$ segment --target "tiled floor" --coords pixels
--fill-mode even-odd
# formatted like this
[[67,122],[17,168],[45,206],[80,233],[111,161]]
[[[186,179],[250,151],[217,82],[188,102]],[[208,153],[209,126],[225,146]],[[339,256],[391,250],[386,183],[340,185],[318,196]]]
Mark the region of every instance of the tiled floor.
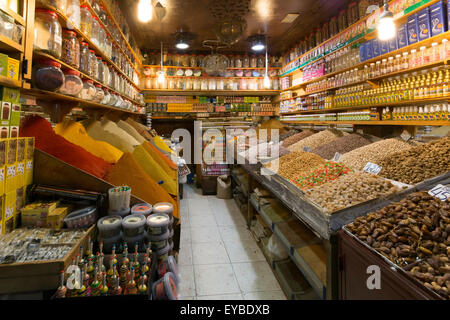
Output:
[[184,198],[181,202],[181,230],[180,251],[178,260],[180,272],[180,299],[187,300],[285,300],[286,298],[264,256],[246,226],[246,222],[233,199],[227,200],[218,199],[214,196],[202,196],[201,190],[189,185],[184,185]]

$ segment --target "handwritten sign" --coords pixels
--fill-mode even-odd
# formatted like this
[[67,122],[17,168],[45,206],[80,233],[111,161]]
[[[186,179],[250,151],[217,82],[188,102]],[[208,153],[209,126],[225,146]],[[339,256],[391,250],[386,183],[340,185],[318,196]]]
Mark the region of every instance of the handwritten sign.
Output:
[[364,168],[363,171],[373,174],[377,174],[376,175],[381,171],[382,167],[376,164],[369,162],[368,162]]
[[441,200],[442,201],[447,201],[450,197],[450,187],[448,187],[440,184],[436,186],[428,192],[430,195],[435,197]]

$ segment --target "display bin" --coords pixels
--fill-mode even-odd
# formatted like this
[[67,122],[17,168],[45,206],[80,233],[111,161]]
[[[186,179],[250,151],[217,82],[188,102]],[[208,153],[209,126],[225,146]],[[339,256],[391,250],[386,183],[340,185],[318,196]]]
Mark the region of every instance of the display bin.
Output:
[[203,193],[203,195],[215,195],[217,191],[217,177],[219,176],[209,176],[203,175],[203,176],[200,183]]
[[83,238],[78,241],[64,258],[59,260],[51,260],[35,262],[31,262],[4,264],[0,264],[0,294],[22,293],[29,292],[43,291],[56,289],[59,285],[61,270],[65,270],[72,262],[72,258],[79,252],[79,247],[82,246],[87,249],[88,245],[88,238],[89,236],[93,237],[96,228],[95,224],[88,229]]
[[[390,262],[378,253],[356,239],[345,231],[341,230],[338,234],[339,268],[339,299],[346,300],[354,300],[358,299],[371,300],[438,300],[442,298],[411,277],[402,269]],[[378,266],[380,269],[380,289],[369,289],[366,282],[371,274],[367,270],[369,266]]]
[[288,259],[281,261],[274,263],[274,273],[285,293],[288,299],[293,300],[315,300],[319,299],[319,298],[314,291],[307,281],[296,266],[290,259]]

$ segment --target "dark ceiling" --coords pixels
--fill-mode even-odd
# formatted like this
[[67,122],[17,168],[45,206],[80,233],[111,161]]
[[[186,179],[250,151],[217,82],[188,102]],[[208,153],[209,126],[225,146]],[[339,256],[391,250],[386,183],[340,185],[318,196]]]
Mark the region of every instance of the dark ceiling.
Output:
[[[268,36],[270,54],[282,54],[332,17],[338,14],[340,10],[346,7],[353,0],[247,0],[249,9],[244,16],[247,23],[247,29],[239,42],[228,48],[220,50],[228,53],[249,51],[248,37],[254,34],[263,33]],[[203,40],[216,39],[213,29],[216,20],[212,12],[217,16],[217,10],[223,7],[223,14],[228,14],[233,11],[233,2],[245,7],[246,0],[159,0],[166,9],[166,15],[160,22],[154,13],[152,21],[145,24],[138,21],[137,16],[137,0],[119,1],[138,46],[145,52],[152,50],[159,50],[161,40],[166,48],[175,51],[175,40],[174,33],[181,28],[192,33],[196,36],[188,52],[210,51],[201,45]],[[288,13],[300,13],[299,17],[292,23],[280,23]],[[157,1],[153,0],[154,6]]]

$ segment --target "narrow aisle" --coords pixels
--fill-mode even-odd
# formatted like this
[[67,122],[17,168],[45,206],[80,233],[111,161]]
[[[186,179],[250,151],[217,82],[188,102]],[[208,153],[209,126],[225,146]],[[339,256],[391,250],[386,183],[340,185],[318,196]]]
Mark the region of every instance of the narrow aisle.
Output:
[[181,234],[179,259],[180,277],[180,300],[285,300],[286,298],[263,254],[247,228],[245,219],[233,199],[227,200],[218,199],[214,196],[202,196],[201,190],[189,185],[184,185],[184,198],[181,202]]

